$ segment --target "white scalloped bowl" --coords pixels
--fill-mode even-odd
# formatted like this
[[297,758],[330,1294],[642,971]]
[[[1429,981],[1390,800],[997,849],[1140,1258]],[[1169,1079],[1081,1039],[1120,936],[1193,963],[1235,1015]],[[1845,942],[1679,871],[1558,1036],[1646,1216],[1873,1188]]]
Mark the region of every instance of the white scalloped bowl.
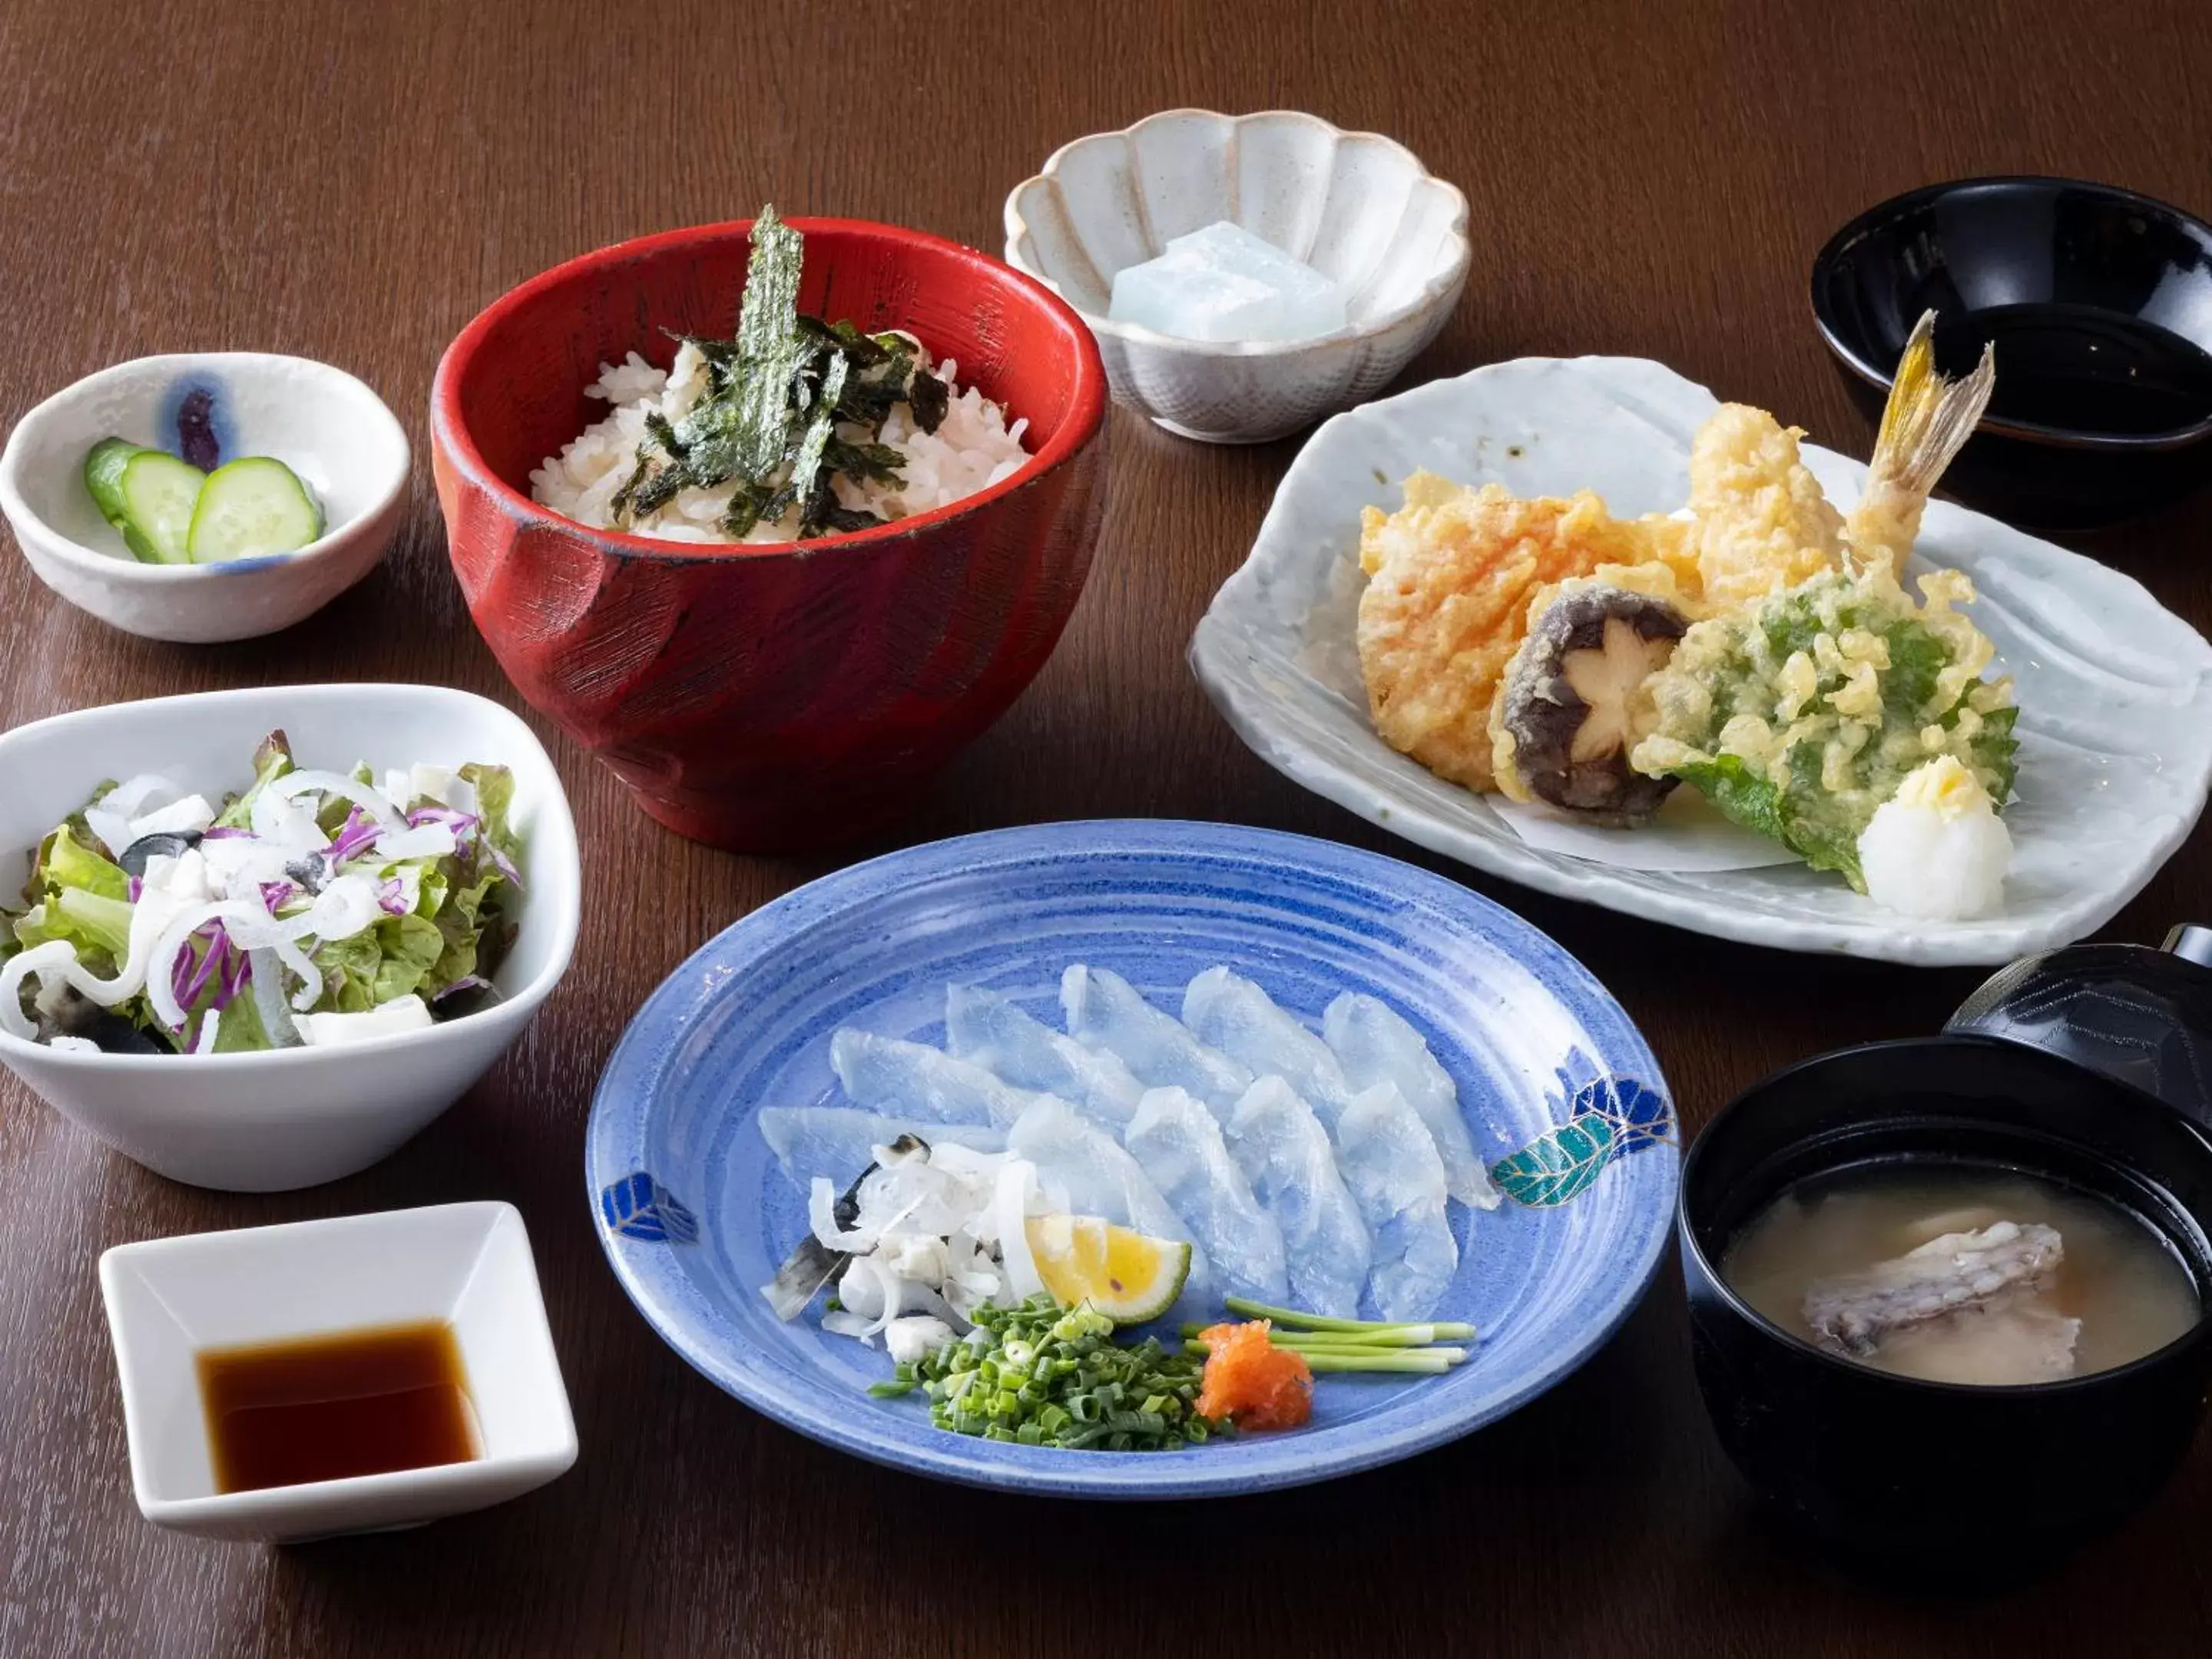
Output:
[[[1045,283],[1077,308],[1097,337],[1115,396],[1173,433],[1212,442],[1256,442],[1281,436],[1373,396],[1438,333],[1459,298],[1468,270],[1468,204],[1459,189],[1432,176],[1405,147],[1377,134],[1345,131],[1313,115],[1280,110],[1233,118],[1199,109],[1158,113],[1123,131],[1091,135],[1064,146],[1007,198],[1006,261]],[[1302,341],[1212,343],[1181,339],[1107,317],[1115,273],[1160,254],[1169,240],[1221,220],[1233,221],[1348,287],[1347,326]]]

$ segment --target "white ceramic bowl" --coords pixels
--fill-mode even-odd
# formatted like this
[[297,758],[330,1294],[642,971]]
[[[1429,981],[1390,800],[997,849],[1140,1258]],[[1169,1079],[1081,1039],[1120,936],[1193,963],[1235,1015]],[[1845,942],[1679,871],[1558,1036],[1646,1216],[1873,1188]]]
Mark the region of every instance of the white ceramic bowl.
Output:
[[568,966],[579,927],[581,872],[571,811],[551,761],[523,720],[500,705],[462,691],[431,686],[360,684],[240,690],[115,705],[55,717],[0,735],[0,889],[14,902],[27,852],[106,781],[154,771],[213,795],[249,781],[252,750],[271,729],[284,729],[301,764],[343,770],[363,760],[379,771],[419,763],[456,766],[473,761],[507,765],[514,774],[514,825],[523,843],[525,885],[515,943],[493,978],[501,1000],[477,1013],[356,1046],[192,1056],[66,1053],[0,1032],[0,1060],[56,1109],[148,1168],[182,1182],[229,1190],[270,1191],[311,1185],[345,1176],[389,1154],[465,1093],[522,1032]]
[[[160,1526],[217,1538],[279,1541],[405,1527],[503,1502],[547,1483],[573,1466],[579,1447],[522,1218],[511,1204],[473,1202],[148,1241],[111,1248],[99,1267],[122,1391],[133,1487],[142,1514]],[[198,1351],[289,1340],[368,1328],[446,1322],[454,1332],[476,1419],[480,1455],[467,1462],[224,1494],[218,1492],[195,1360]]]
[[[1097,336],[1115,395],[1177,434],[1217,442],[1258,441],[1280,436],[1373,396],[1438,333],[1458,300],[1468,270],[1468,206],[1460,190],[1431,175],[1405,147],[1374,133],[1346,132],[1313,115],[1279,110],[1234,118],[1197,109],[1160,112],[1121,131],[1090,135],[1064,146],[1007,198],[1006,260],[1046,283],[1077,308]],[[1184,340],[1107,318],[1115,273],[1158,255],[1170,240],[1222,220],[1232,221],[1350,287],[1347,326],[1307,341],[1214,343]]]
[[[115,627],[149,638],[196,643],[253,638],[295,624],[365,577],[382,556],[405,514],[410,451],[402,426],[373,390],[351,374],[307,358],[238,352],[160,356],[124,362],[83,379],[41,403],[18,421],[0,453],[0,506],[33,569],[56,594]],[[264,454],[285,462],[317,494],[328,523],[320,538],[295,554],[207,565],[161,566],[138,562],[93,503],[82,478],[86,453],[100,439],[114,434],[150,447],[174,448],[176,406],[195,387],[211,391],[222,459]]]

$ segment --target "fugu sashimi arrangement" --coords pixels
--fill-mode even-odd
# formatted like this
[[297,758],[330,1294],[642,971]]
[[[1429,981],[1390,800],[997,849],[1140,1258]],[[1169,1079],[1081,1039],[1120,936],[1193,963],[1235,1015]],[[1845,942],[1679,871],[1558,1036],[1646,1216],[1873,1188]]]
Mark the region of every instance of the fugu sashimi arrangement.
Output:
[[1918,577],[1917,601],[1902,581],[1929,493],[1982,413],[1996,380],[1992,357],[1955,382],[1935,368],[1931,313],[1914,331],[1899,365],[1860,501],[1840,514],[1799,457],[1799,431],[1748,405],[1724,404],[1698,431],[1689,455],[1690,498],[1680,513],[1617,520],[1595,494],[1524,500],[1496,483],[1477,489],[1416,472],[1398,512],[1365,511],[1357,645],[1376,733],[1442,778],[1595,827],[1632,829],[1647,825],[1683,781],[1724,814],[1898,913],[1957,921],[1998,910],[2013,848],[2001,816],[2014,783],[2012,681],[1984,677],[1996,652],[1963,610],[1976,595],[1962,572],[1935,569]]
[[61,1050],[204,1054],[357,1042],[426,1027],[483,1006],[495,994],[490,979],[514,938],[520,853],[507,823],[514,784],[507,769],[486,764],[342,773],[300,769],[281,730],[258,746],[249,787],[216,799],[151,773],[107,785],[38,845],[21,911],[0,910],[0,1030]]
[[[1463,1361],[1472,1328],[1429,1319],[1459,1267],[1449,1202],[1498,1203],[1460,1112],[1451,1079],[1412,1025],[1376,1000],[1348,992],[1328,1009],[1317,1036],[1250,981],[1217,967],[1191,981],[1177,1019],[1112,972],[1078,963],[1062,975],[1060,1031],[994,991],[959,984],[947,988],[945,1048],[844,1027],[830,1037],[830,1065],[850,1105],[765,1108],[757,1121],[784,1173],[808,1193],[810,1231],[763,1292],[785,1320],[830,1291],[823,1329],[885,1347],[899,1370],[880,1392],[929,1391],[939,1426],[1051,1444],[1126,1449],[1185,1444],[1231,1427],[1282,1427],[1304,1418],[1288,1403],[1316,1370],[1434,1374]],[[1042,1384],[1014,1411],[977,1413],[965,1397],[1012,1368],[1033,1370],[1041,1344],[1088,1388],[1148,1389],[1140,1423],[1073,1413]],[[1180,1346],[1115,1346],[1113,1330],[1160,1319],[1180,1303],[1228,1308],[1246,1325],[1186,1324]],[[1381,1316],[1358,1318],[1364,1297]]]

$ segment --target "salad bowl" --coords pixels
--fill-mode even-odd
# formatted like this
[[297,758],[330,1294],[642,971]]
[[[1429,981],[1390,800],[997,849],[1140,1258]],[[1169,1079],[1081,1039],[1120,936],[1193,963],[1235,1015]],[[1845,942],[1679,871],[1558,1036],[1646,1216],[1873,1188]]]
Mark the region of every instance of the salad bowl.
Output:
[[[585,1180],[609,1263],[647,1320],[688,1362],[740,1400],[804,1434],[866,1458],[940,1479],[1010,1490],[1124,1499],[1223,1496],[1321,1480],[1412,1455],[1497,1419],[1552,1386],[1595,1352],[1638,1302],[1656,1273],[1671,1223],[1678,1160],[1663,1079],[1633,1023],[1584,968],[1526,922],[1457,884],[1380,855],[1294,836],[1214,823],[1109,820],[1001,830],[921,846],[845,869],[752,913],[681,965],[644,1006],[602,1074],[587,1133]],[[1078,962],[1118,973],[1158,1005],[1215,964],[1252,976],[1308,1025],[1344,990],[1377,995],[1418,1026],[1453,1079],[1476,1150],[1487,1162],[1547,1141],[1598,1088],[1650,1104],[1654,1136],[1631,1141],[1570,1202],[1455,1212],[1459,1268],[1433,1317],[1473,1322],[1480,1340],[1468,1363],[1437,1378],[1324,1378],[1306,1427],[1160,1454],[1077,1451],[974,1439],[933,1428],[924,1401],[869,1397],[890,1370],[884,1352],[822,1330],[817,1311],[780,1322],[761,1291],[809,1225],[807,1196],[778,1166],[755,1119],[761,1108],[836,1103],[829,1049],[836,1027],[940,1042],[948,983],[992,989],[1055,1024],[1062,969]]]
[[[371,388],[345,371],[312,360],[261,352],[161,355],[118,364],[73,384],[23,416],[0,451],[0,505],[27,561],[50,590],[113,627],[151,639],[200,644],[258,637],[295,624],[366,577],[383,556],[406,513],[410,448],[400,423]],[[188,392],[209,394],[213,429],[225,455],[270,455],[286,463],[313,490],[328,521],[322,536],[295,553],[204,564],[155,564],[137,560],[88,495],[82,477],[88,450],[109,435],[161,449],[176,444],[178,410]]]
[[585,393],[601,368],[636,352],[666,368],[677,347],[665,331],[716,333],[730,328],[750,265],[749,221],[642,237],[573,259],[499,298],[460,334],[441,362],[432,395],[433,456],[452,561],[475,623],[519,691],[614,771],[648,815],[684,836],[739,850],[810,848],[870,833],[1007,708],[1049,657],[1086,581],[1104,501],[1106,383],[1096,346],[1074,313],[1036,282],[975,251],[915,232],[848,220],[789,220],[806,241],[797,305],[810,315],[915,331],[934,356],[957,360],[961,379],[1027,423],[1030,459],[1009,477],[946,506],[863,530],[801,542],[753,544],[680,543],[584,526],[532,500],[529,474],[596,416]]
[[580,874],[574,823],[556,771],[531,730],[508,709],[467,692],[424,685],[327,685],[230,690],[114,705],[55,716],[0,735],[0,855],[21,858],[109,781],[154,772],[216,794],[251,780],[250,756],[272,730],[285,731],[297,755],[385,769],[482,763],[507,766],[515,783],[510,818],[523,850],[518,932],[492,982],[498,996],[486,1006],[422,1030],[393,1032],[349,1046],[189,1055],[68,1051],[0,1032],[0,1061],[64,1116],[157,1173],[191,1184],[237,1191],[276,1191],[337,1180],[386,1156],[462,1096],[522,1033],[564,973],[575,945],[580,908]]
[[[1097,338],[1115,397],[1177,435],[1218,442],[1259,442],[1282,436],[1379,392],[1440,331],[1459,300],[1470,264],[1466,198],[1455,186],[1433,177],[1406,147],[1378,134],[1346,131],[1310,113],[1275,110],[1239,117],[1188,108],[1155,114],[1121,131],[1091,134],[1063,146],[1006,202],[1006,258],[1073,303]],[[1346,325],[1317,338],[1277,342],[1203,342],[1176,337],[1108,315],[1115,273],[1160,255],[1169,240],[1220,221],[1234,222],[1348,289]]]

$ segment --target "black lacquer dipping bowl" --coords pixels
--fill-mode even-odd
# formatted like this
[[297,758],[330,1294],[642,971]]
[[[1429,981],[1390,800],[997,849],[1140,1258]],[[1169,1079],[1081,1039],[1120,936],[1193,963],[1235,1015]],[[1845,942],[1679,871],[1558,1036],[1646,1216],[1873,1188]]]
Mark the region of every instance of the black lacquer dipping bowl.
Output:
[[1890,1575],[1972,1589],[2030,1573],[2128,1517],[2155,1493],[2179,1462],[2200,1422],[2212,1365],[2212,1321],[2131,1364],[2054,1382],[1998,1388],[1936,1383],[1889,1375],[1823,1352],[1758,1315],[1723,1281],[1719,1266],[1732,1240],[1785,1188],[1806,1177],[1876,1160],[1932,1158],[2004,1166],[2072,1187],[2124,1207],[2148,1224],[2187,1267],[2202,1302],[2212,1299],[2212,1139],[2168,1107],[2134,1090],[2041,1051],[1978,1036],[1943,1036],[1870,1045],[1820,1056],[1771,1076],[1732,1103],[1701,1134],[1683,1166],[1678,1224],[1698,1379],[1716,1431],[1733,1462],[1759,1492],[1835,1552]]
[[2212,477],[2212,227],[2177,208],[2119,188],[2063,179],[1985,178],[1926,186],[1876,205],[1843,227],[1816,257],[1811,283],[1814,319],[1860,405],[1877,419],[1908,334],[1924,310],[1938,313],[1935,342],[1939,367],[1956,374],[1971,368],[1985,341],[1996,348],[1996,387],[1988,414],[1942,482],[1944,489],[2007,519],[2040,527],[2088,527],[2113,523],[2171,503]]

